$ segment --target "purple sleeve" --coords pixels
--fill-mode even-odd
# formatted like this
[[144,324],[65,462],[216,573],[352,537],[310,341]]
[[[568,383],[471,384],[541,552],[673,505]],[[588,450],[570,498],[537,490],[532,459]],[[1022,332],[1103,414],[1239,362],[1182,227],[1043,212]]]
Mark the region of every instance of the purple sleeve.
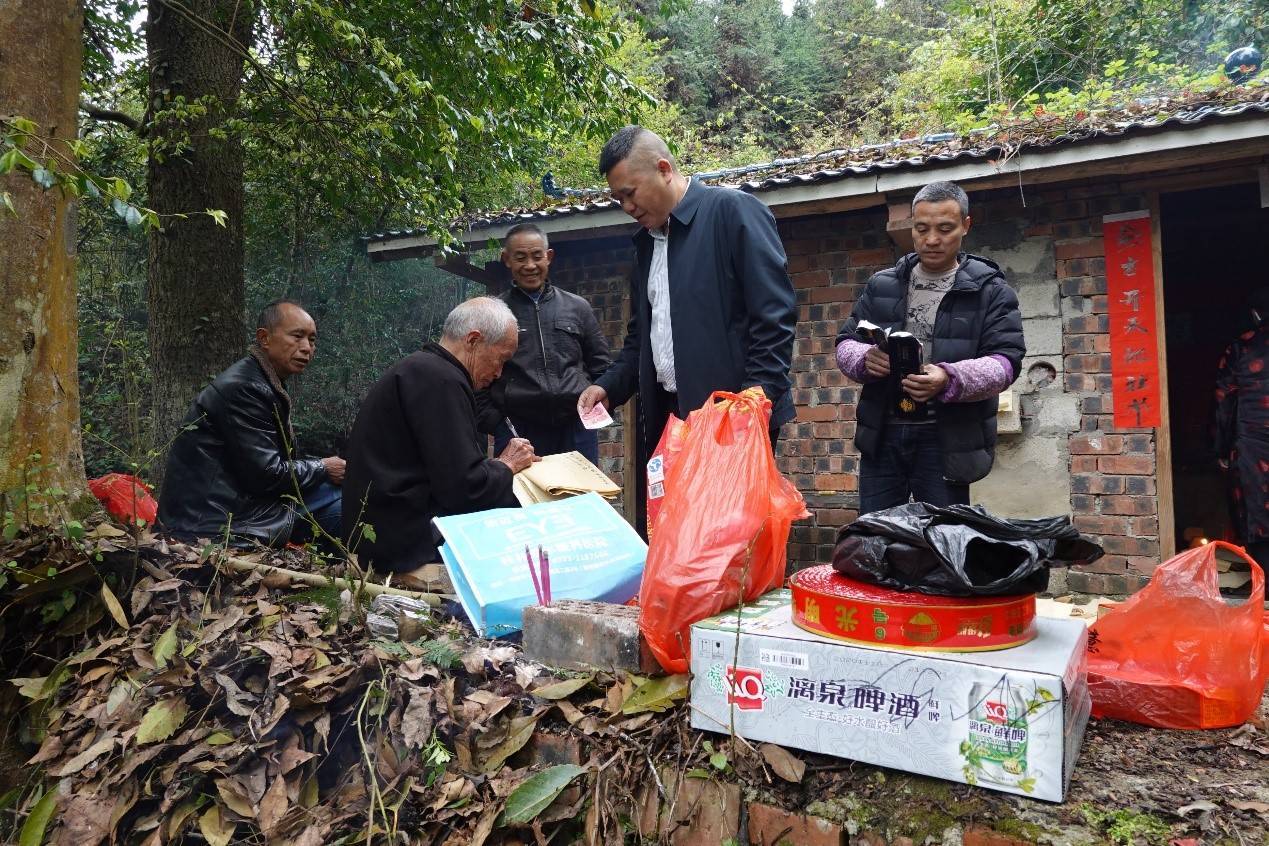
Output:
[[843,340],[836,348],[836,361],[839,368],[846,376],[856,382],[864,383],[876,380],[867,374],[864,361],[867,353],[872,347],[868,344],[848,338]]
[[[997,395],[1006,389],[1014,380],[1013,368],[1008,359],[1001,355],[996,354],[952,363],[938,363],[949,375],[949,383],[938,399],[943,402],[970,402],[983,400]],[[838,358],[840,364],[841,356],[839,347]]]

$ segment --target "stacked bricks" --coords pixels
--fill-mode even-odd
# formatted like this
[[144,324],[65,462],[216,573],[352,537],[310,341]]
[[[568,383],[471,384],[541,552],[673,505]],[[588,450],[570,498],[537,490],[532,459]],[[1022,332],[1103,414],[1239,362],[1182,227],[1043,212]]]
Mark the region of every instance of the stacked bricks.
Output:
[[1107,289],[1101,216],[1145,208],[1145,197],[1119,193],[1118,185],[1108,184],[1042,195],[1036,212],[1047,209],[1054,241],[1063,326],[1065,390],[1079,396],[1081,429],[1069,439],[1072,514],[1075,527],[1101,544],[1107,553],[1102,559],[1069,574],[1068,587],[1077,591],[1105,594],[1131,593],[1142,585],[1159,562],[1160,550],[1156,480],[1156,438],[1153,428],[1116,428],[1113,417]]

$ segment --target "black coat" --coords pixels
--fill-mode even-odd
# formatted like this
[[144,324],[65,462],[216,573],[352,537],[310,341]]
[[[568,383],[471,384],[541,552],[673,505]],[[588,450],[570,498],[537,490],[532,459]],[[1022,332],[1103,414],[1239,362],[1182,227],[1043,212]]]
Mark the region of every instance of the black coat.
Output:
[[505,364],[501,377],[490,386],[488,398],[493,409],[482,418],[482,429],[491,433],[504,415],[551,425],[571,424],[577,420],[577,400],[582,391],[602,375],[611,363],[609,347],[591,307],[585,299],[548,283],[538,301],[516,287],[502,294],[501,298],[516,316],[520,329],[516,354]]
[[[668,269],[676,379],[680,409],[684,415],[703,404],[713,391],[737,391],[759,384],[773,404],[772,424],[778,426],[794,418],[790,373],[796,321],[796,303],[784,252],[771,211],[754,196],[731,189],[712,187],[693,180],[669,218]],[[634,237],[636,261],[630,284],[631,314],[623,347],[612,366],[596,383],[606,390],[614,408],[638,393],[641,421],[641,460],[656,447],[669,410],[660,407],[650,339],[651,313],[647,283],[653,247],[651,235],[642,227]]]
[[276,383],[251,354],[223,371],[196,399],[169,451],[159,502],[158,523],[162,530],[183,538],[215,538],[223,536],[227,525],[234,536],[272,545],[284,544],[290,537],[296,516],[285,496],[303,497],[328,478],[321,459],[294,459],[290,423],[290,402],[280,382]]
[[[504,463],[486,457],[486,439],[477,432],[475,395],[469,375],[456,358],[437,344],[431,344],[396,363],[373,385],[362,402],[346,448],[347,469],[343,489],[343,532],[362,562],[382,572],[411,570],[438,559],[437,541],[431,521],[434,517],[518,505],[512,491],[512,472]],[[357,537],[359,522],[373,526],[375,541]]]
[[[963,254],[953,285],[941,301],[934,324],[930,363],[951,362],[998,354],[1008,359],[1017,378],[1025,352],[1021,317],[1016,296],[996,264],[978,256]],[[997,397],[974,402],[938,404],[936,424],[943,453],[943,476],[956,483],[969,483],[987,476],[993,464],[996,434]],[[857,324],[866,319],[883,328],[903,328],[906,321],[910,273],[919,260],[915,253],[903,257],[895,266],[872,276],[835,342],[854,337]],[[872,455],[877,451],[889,412],[889,379],[864,384],[856,410],[857,424],[855,443],[861,454]]]

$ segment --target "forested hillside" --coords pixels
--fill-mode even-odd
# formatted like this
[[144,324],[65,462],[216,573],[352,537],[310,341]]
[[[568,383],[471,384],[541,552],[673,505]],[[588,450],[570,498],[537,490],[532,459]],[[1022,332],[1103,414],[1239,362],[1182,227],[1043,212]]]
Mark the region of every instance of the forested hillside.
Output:
[[[1262,0],[1123,0],[795,0],[671,0],[623,5],[280,0],[241,5],[250,11],[219,90],[184,92],[195,70],[158,67],[147,57],[159,37],[198,39],[199,25],[238,5],[218,0],[173,4],[96,0],[88,4],[81,123],[85,170],[126,180],[131,192],[120,206],[84,198],[79,209],[80,370],[89,475],[137,463],[148,477],[193,389],[245,346],[253,313],[268,299],[290,295],[307,303],[319,324],[316,364],[293,386],[303,446],[322,451],[338,444],[365,388],[385,366],[433,335],[451,304],[472,292],[425,260],[370,267],[357,236],[389,228],[443,226],[461,212],[542,203],[540,179],[548,170],[564,186],[595,186],[594,158],[609,132],[628,121],[644,122],[670,139],[691,171],[941,131],[957,131],[1043,111],[1070,116],[1161,92],[1224,85],[1221,62],[1228,50],[1248,43],[1269,44],[1269,5]],[[195,155],[232,166],[220,175],[226,187],[181,185],[180,161]],[[156,226],[183,233],[204,248],[172,256]]]

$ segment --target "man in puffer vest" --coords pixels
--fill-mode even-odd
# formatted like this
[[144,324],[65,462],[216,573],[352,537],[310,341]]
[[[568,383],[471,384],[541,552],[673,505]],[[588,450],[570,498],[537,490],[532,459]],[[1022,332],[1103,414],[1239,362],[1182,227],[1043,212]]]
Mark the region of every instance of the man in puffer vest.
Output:
[[[863,385],[857,408],[856,445],[860,453],[860,514],[917,501],[938,505],[969,502],[969,484],[988,475],[994,460],[998,397],[1018,376],[1025,349],[1017,297],[995,262],[960,251],[971,224],[967,194],[951,182],[934,182],[919,190],[912,202],[914,252],[870,279],[836,340],[836,360],[844,375]],[[883,330],[906,331],[920,341],[922,367],[901,380],[891,378],[891,362],[886,350],[860,340],[857,328],[866,319]]]

